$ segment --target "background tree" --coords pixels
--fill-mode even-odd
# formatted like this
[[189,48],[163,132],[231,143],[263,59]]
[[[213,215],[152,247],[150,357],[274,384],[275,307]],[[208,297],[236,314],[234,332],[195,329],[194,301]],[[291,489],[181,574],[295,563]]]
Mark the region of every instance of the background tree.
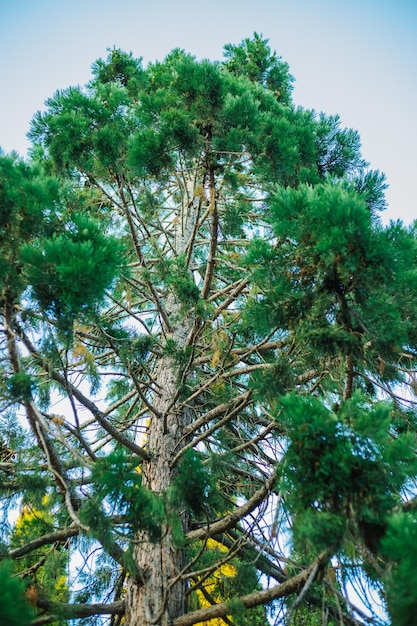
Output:
[[200,623],[268,624],[268,610],[276,622],[360,625],[368,620],[365,608],[350,601],[350,585],[371,583],[400,624],[407,624],[395,590],[396,571],[405,579],[409,566],[405,547],[396,540],[399,528],[413,519],[415,472],[416,232],[397,223],[383,228],[377,214],[383,206],[384,177],[362,160],[358,133],[341,127],[340,120],[295,107],[290,100],[292,79],[287,66],[258,34],[238,46],[226,46],[225,63],[199,61],[179,49],[144,70],[140,60],[116,49],[94,64],[90,85],[57,92],[34,118],[30,135],[34,143],[30,165],[13,156],[1,159],[1,298],[3,333],[1,369],[3,502],[31,505],[48,502],[48,526],[15,547],[18,533],[4,516],[2,556],[24,562],[35,588],[44,580],[39,555],[69,548],[68,603],[41,587],[36,600],[39,614],[33,624],[108,614],[111,624],[178,626]]

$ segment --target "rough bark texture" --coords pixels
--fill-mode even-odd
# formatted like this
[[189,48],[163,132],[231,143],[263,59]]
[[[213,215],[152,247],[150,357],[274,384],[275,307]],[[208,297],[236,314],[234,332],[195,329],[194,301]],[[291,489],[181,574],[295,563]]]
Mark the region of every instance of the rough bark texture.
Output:
[[[146,578],[145,585],[138,585],[133,581],[129,584],[126,619],[128,626],[143,626],[147,624],[157,624],[161,626],[168,626],[176,616],[186,613],[186,605],[185,582],[178,577],[184,565],[182,551],[173,544],[170,527],[165,527],[161,543],[152,543],[143,535],[139,536],[135,554],[135,558],[140,568],[144,570]],[[172,470],[170,464],[187,422],[187,411],[175,412],[175,406],[165,413],[176,390],[176,376],[172,362],[167,359],[160,367],[157,378],[158,385],[161,390],[161,397],[158,407],[163,417],[153,419],[149,431],[149,449],[153,458],[143,464],[144,484],[155,493],[163,493],[168,489],[172,481]],[[186,531],[187,520],[183,517],[184,531]]]
[[[153,544],[143,533],[138,536],[134,554],[137,564],[145,573],[146,582],[143,586],[134,581],[129,581],[126,606],[126,623],[130,626],[142,626],[153,624],[160,626],[169,626],[177,616],[187,613],[186,581],[180,575],[185,563],[183,552],[173,541],[171,529],[167,526],[163,530],[162,541]],[[171,485],[175,470],[172,466],[173,459],[184,442],[184,434],[192,419],[191,411],[176,401],[178,386],[178,367],[172,358],[168,357],[161,360],[155,377],[156,387],[158,391],[153,404],[160,417],[151,417],[147,437],[147,445],[151,458],[142,465],[144,484],[156,494],[166,493]],[[175,239],[176,254],[184,253],[198,216],[197,208],[193,202],[193,181],[189,181],[184,190],[181,215]],[[180,350],[185,347],[192,320],[186,316],[172,293],[167,296],[165,309],[170,325],[170,335]],[[182,514],[182,522],[184,534],[188,529],[188,517]]]

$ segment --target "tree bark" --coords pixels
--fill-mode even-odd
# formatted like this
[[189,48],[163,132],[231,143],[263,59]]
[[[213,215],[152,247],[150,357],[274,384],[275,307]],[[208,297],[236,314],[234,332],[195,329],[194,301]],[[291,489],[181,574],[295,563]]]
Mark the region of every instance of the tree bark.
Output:
[[[139,534],[134,552],[135,560],[141,570],[145,572],[145,584],[141,585],[134,581],[129,581],[127,598],[126,623],[130,626],[144,626],[150,624],[161,626],[168,626],[175,617],[186,613],[186,583],[179,575],[184,565],[183,551],[173,543],[171,528],[166,524],[162,531],[162,540],[153,544],[143,532]],[[190,422],[186,410],[176,412],[176,405],[168,409],[177,390],[176,373],[171,359],[164,359],[161,363],[156,379],[159,388],[162,392],[158,408],[163,417],[151,419],[148,437],[148,445],[152,460],[143,463],[142,468],[144,479],[144,485],[158,495],[167,491],[172,483],[173,473],[171,462],[186,425]],[[187,533],[188,521],[186,516],[182,516],[183,530]]]
[[[174,619],[187,612],[187,581],[180,576],[185,564],[184,551],[175,544],[168,522],[162,530],[162,538],[160,542],[152,543],[145,533],[139,533],[134,551],[134,557],[139,569],[145,572],[145,584],[129,579],[126,602],[126,623],[130,626],[145,626],[149,625],[166,626],[172,624]],[[178,366],[172,357],[163,357],[156,372],[155,381],[158,392],[153,402],[155,413],[151,418],[147,434],[147,448],[151,457],[142,463],[143,484],[155,494],[165,494],[172,484],[175,469],[172,462],[181,447],[187,440],[184,435],[192,420],[192,411],[176,400],[178,393]],[[195,180],[189,179],[184,186],[181,213],[175,239],[175,254],[184,254],[194,234],[199,212],[199,198],[194,196]],[[165,311],[169,321],[169,335],[175,342],[178,349],[184,349],[193,324],[193,318],[186,314],[177,300],[174,293],[168,293],[165,302]],[[181,517],[184,535],[189,529],[189,518],[183,513]]]

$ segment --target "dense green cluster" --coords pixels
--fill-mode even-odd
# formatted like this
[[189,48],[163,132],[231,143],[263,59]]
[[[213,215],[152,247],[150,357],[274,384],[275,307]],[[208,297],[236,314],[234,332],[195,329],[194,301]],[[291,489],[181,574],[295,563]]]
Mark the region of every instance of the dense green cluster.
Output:
[[9,626],[29,626],[34,616],[34,611],[29,602],[24,596],[25,584],[18,578],[13,576],[13,566],[11,561],[2,561],[0,564],[0,584],[2,604],[2,617],[3,623]]
[[59,325],[65,328],[72,325],[74,318],[82,318],[82,313],[86,311],[92,314],[98,307],[107,287],[109,287],[122,261],[122,250],[116,238],[104,236],[97,224],[84,216],[73,215],[64,232],[22,247],[20,257],[28,283],[32,287],[34,296],[42,310],[52,313]]
[[0,258],[0,284],[3,301],[13,302],[26,293],[29,287],[36,303],[42,312],[52,314],[59,329],[67,333],[72,331],[73,322],[84,314],[93,315],[124,261],[122,248],[117,237],[107,235],[96,221],[88,215],[73,213],[69,207],[65,210],[65,191],[61,190],[57,179],[46,175],[39,164],[28,165],[15,157],[2,156],[0,160],[0,178],[2,222],[0,228],[1,253]]
[[417,521],[415,511],[395,514],[389,521],[388,529],[383,541],[383,550],[393,562],[392,570],[387,573],[387,591],[388,605],[394,624],[400,626],[413,626],[417,608],[416,587],[416,572],[415,568],[416,558]]
[[400,501],[398,494],[408,477],[417,475],[417,464],[413,447],[413,435],[409,433],[397,433],[393,425],[395,410],[389,403],[370,404],[357,392],[352,398],[335,410],[327,409],[320,400],[292,395],[282,399],[279,420],[287,426],[289,438],[289,446],[283,457],[281,487],[287,495],[287,502],[295,514],[294,523],[294,544],[299,551],[303,545],[320,551],[328,548],[330,535],[335,549],[342,546],[343,540],[359,533],[370,550],[376,553],[380,547],[379,542],[385,532],[389,514]]
[[[142,486],[142,478],[136,459],[130,457],[122,450],[117,449],[96,462],[92,475],[93,490],[82,511],[82,518],[93,527],[93,534],[101,535],[103,529],[107,531],[111,527],[105,519],[108,514],[117,513],[122,515],[128,534],[135,534],[138,529],[146,529],[152,541],[158,541],[161,536],[164,513],[164,504],[162,498],[153,494]],[[105,511],[108,506],[110,511]]]

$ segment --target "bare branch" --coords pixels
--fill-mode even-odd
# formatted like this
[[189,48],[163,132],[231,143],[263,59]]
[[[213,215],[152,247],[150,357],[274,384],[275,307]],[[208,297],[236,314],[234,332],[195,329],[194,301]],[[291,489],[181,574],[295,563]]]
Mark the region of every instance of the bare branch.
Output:
[[60,530],[35,538],[24,545],[13,549],[1,556],[7,558],[17,559],[43,546],[59,542],[63,542],[72,537],[77,536],[80,532],[79,527],[74,525],[64,529]]
[[149,459],[149,453],[141,447],[136,444],[122,433],[107,420],[103,412],[98,409],[97,405],[84,395],[79,388],[75,386],[67,380],[51,366],[47,359],[41,356],[20,327],[17,327],[20,337],[32,355],[46,372],[65,389],[71,392],[76,399],[84,406],[88,409],[103,429],[117,441],[136,454],[143,459]]
[[[58,616],[65,619],[78,618],[82,618],[97,615],[123,615],[125,611],[125,603],[121,601],[105,604],[107,603],[97,604],[71,604],[52,602],[40,597],[37,601],[37,607],[47,611],[56,612],[55,618],[56,620]],[[46,623],[35,620],[31,622],[33,626],[37,624]]]
[[201,297],[206,298],[209,292],[212,278],[216,261],[216,257],[218,237],[218,227],[219,223],[217,205],[215,185],[215,180],[213,166],[211,166],[209,170],[209,184],[210,202],[209,206],[211,218],[211,231],[209,252],[204,280],[201,292]]

